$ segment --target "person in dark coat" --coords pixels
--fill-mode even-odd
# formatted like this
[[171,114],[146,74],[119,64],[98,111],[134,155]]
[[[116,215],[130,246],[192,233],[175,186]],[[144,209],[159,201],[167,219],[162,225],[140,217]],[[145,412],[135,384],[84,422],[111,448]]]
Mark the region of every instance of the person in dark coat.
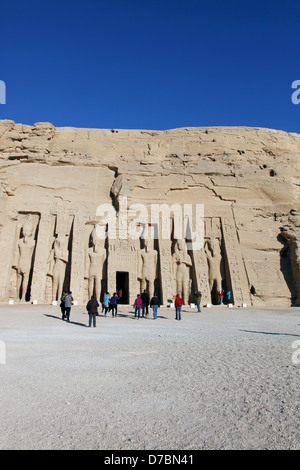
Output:
[[145,314],[148,315],[149,297],[146,291],[145,289],[141,295],[142,303],[142,316],[143,318]]
[[65,320],[65,296],[68,294],[65,292],[63,292],[60,300],[61,300],[60,306],[62,315],[62,320]]
[[90,300],[88,302],[86,306],[89,316],[89,327],[91,327],[93,322],[93,327],[96,327],[96,317],[98,313],[98,310],[99,304],[95,297],[93,295]]
[[151,300],[150,305],[152,307],[153,311],[153,318],[156,319],[157,319],[157,311],[160,306],[159,300],[157,296],[155,295],[154,295]]

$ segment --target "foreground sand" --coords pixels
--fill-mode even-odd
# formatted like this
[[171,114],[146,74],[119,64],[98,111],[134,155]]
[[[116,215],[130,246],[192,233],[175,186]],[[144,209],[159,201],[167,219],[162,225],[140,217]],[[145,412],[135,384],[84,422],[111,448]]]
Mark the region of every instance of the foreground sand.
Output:
[[6,350],[6,364],[0,364],[1,390],[1,449],[130,449],[134,450],[259,449],[300,449],[299,413],[300,365],[292,361],[293,342],[300,339],[300,309],[264,309],[216,307],[197,313],[195,309],[184,308],[181,322],[174,320],[174,310],[160,308],[157,321],[152,319],[152,312],[147,319],[133,319],[132,307],[120,306],[120,315],[116,318],[98,316],[96,328],[87,328],[88,317],[83,307],[73,306],[69,325],[61,320],[59,308],[55,306],[21,305],[0,305],[0,339]]

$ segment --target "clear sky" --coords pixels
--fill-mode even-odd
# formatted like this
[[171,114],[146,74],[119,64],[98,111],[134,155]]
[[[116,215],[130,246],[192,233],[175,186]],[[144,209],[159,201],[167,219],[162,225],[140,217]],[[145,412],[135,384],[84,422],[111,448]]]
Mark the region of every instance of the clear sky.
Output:
[[1,21],[0,25],[1,55],[0,78],[6,85],[6,104],[0,104],[0,118],[31,125],[36,122],[47,121],[58,127],[67,126],[94,128],[155,129],[160,130],[181,127],[216,126],[243,126],[264,127],[300,133],[300,106],[292,103],[292,82],[300,79],[299,47],[300,43],[300,0],[78,0],[9,0],[0,4]]

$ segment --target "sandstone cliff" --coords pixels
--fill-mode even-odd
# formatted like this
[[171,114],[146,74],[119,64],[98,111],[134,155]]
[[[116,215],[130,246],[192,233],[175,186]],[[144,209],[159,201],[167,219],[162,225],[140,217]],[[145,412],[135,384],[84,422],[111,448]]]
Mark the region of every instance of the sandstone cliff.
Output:
[[[108,203],[117,207],[120,195],[127,196],[129,202],[156,203],[204,204],[207,239],[217,235],[220,240],[224,264],[223,278],[228,278],[226,287],[232,289],[234,304],[272,305],[283,306],[300,304],[299,251],[300,203],[300,135],[262,128],[232,127],[184,128],[164,131],[136,130],[56,128],[51,123],[37,123],[33,126],[19,124],[4,119],[0,124],[0,218],[2,259],[0,263],[0,301],[7,301],[16,287],[14,260],[24,218],[31,216],[35,230],[36,249],[31,275],[31,298],[37,298],[41,301],[50,301],[49,287],[50,279],[45,282],[47,258],[61,225],[68,234],[69,251],[72,255],[72,262],[67,272],[69,286],[84,292],[77,297],[83,302],[86,297],[82,270],[83,256],[81,246],[87,239],[99,204]],[[191,289],[201,289],[205,295],[204,302],[211,301],[207,280],[207,267],[202,259],[202,269],[193,268]]]

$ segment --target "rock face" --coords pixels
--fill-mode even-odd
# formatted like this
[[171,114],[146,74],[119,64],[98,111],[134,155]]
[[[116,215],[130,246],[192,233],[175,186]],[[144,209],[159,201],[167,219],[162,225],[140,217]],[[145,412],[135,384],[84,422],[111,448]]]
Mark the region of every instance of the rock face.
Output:
[[[49,123],[36,123],[33,127],[4,120],[0,122],[0,244],[1,248],[0,271],[0,301],[6,302],[10,299],[48,303],[59,300],[62,290],[71,290],[78,303],[85,303],[92,292],[101,291],[101,300],[105,292],[121,291],[123,303],[133,303],[137,294],[146,288],[151,296],[156,292],[162,304],[168,304],[178,291],[187,303],[193,302],[195,291],[202,291],[202,303],[218,303],[217,289],[231,292],[230,303],[237,305],[272,306],[300,305],[300,259],[299,250],[300,228],[300,135],[260,128],[233,127],[211,128],[184,128],[164,131],[58,128]],[[142,238],[122,236],[122,203],[131,208],[162,205],[194,208],[197,204],[204,206],[204,244],[195,250],[187,241],[179,243],[174,230],[174,215],[170,221],[162,215],[157,237],[149,243],[142,240],[146,229],[157,230],[152,219],[139,221]],[[98,211],[99,206],[116,213],[117,237],[110,235],[100,243],[95,234],[107,222]],[[161,236],[161,227],[170,225],[170,239]],[[134,217],[132,211],[127,213],[127,229]]]

